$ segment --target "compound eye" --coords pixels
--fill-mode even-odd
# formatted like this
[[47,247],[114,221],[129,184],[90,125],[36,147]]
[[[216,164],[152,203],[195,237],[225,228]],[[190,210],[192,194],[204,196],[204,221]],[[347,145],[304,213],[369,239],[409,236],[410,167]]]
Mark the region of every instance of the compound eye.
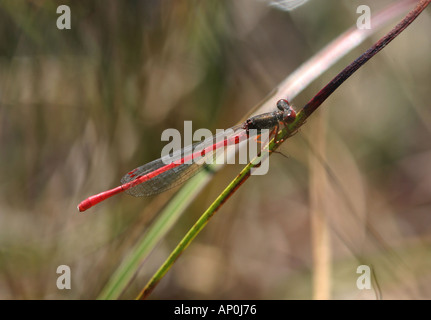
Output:
[[289,105],[289,110],[285,112],[284,117],[284,121],[287,123],[289,123],[293,122],[296,118],[296,114],[295,110],[293,110]]
[[290,107],[290,106],[289,102],[285,99],[280,99],[277,103],[277,105],[276,105],[279,110],[284,111],[289,109]]

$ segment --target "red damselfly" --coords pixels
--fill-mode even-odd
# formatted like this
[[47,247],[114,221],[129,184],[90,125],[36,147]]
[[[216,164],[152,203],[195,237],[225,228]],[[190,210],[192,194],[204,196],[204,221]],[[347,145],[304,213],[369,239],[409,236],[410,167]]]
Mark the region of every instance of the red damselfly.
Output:
[[[257,131],[265,129],[273,130],[277,134],[280,124],[286,125],[294,120],[297,115],[286,99],[282,99],[277,102],[277,111],[265,113],[251,117],[241,124],[233,127],[228,131],[232,133],[221,140],[219,136],[215,135],[203,141],[195,143],[182,149],[177,151],[172,155],[168,155],[148,163],[133,170],[126,174],[121,180],[122,185],[110,190],[105,191],[92,196],[81,202],[78,206],[78,210],[82,212],[90,208],[100,202],[110,197],[119,193],[124,192],[134,196],[148,196],[161,193],[182,183],[189,179],[201,169],[206,162],[207,157],[215,157],[216,151],[227,146],[236,144],[248,139],[250,130],[254,129]],[[198,158],[200,161],[193,161]]]

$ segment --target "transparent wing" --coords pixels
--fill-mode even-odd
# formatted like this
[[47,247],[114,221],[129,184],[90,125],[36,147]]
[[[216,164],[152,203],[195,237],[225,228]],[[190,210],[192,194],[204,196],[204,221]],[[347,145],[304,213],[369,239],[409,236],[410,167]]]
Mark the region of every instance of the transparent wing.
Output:
[[[133,170],[128,173],[121,179],[121,183],[125,184],[135,180],[165,166],[175,162],[185,162],[178,165],[126,190],[126,193],[137,197],[155,195],[163,192],[181,184],[199,172],[203,168],[205,164],[215,160],[216,157],[220,155],[220,149],[225,150],[225,146],[236,144],[233,138],[242,134],[243,138],[246,134],[241,126],[235,126],[228,131],[222,132],[204,140],[193,144],[180,150],[176,151],[171,155],[168,155],[148,163]],[[199,154],[199,161],[186,161],[192,157],[195,158]]]
[[[137,197],[155,195],[170,189],[186,181],[200,171],[204,165],[194,164],[182,164],[167,171],[161,173],[155,177],[126,190],[126,193]],[[162,167],[166,165],[161,159],[157,159],[132,171],[132,174],[128,173],[121,179],[121,183],[124,184],[134,180],[138,177],[142,176]]]

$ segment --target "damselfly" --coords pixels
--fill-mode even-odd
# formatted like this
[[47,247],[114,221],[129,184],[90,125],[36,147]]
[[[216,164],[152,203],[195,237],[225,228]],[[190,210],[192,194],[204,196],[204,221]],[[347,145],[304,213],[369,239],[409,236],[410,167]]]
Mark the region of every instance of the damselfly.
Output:
[[[121,180],[121,185],[113,189],[102,192],[92,196],[81,202],[78,206],[78,210],[82,212],[102,201],[110,197],[119,193],[124,192],[134,196],[148,196],[161,193],[178,185],[186,181],[198,172],[206,162],[207,157],[215,157],[217,150],[232,145],[236,145],[242,141],[247,140],[250,136],[250,130],[255,129],[256,131],[267,129],[277,133],[280,125],[286,125],[294,121],[296,114],[286,99],[282,99],[277,102],[277,111],[265,113],[251,117],[241,124],[233,127],[228,131],[232,133],[224,137],[220,142],[220,137],[215,135],[201,142],[198,142],[177,151],[172,155],[167,155],[137,168],[127,173]],[[198,158],[200,161],[193,161]]]

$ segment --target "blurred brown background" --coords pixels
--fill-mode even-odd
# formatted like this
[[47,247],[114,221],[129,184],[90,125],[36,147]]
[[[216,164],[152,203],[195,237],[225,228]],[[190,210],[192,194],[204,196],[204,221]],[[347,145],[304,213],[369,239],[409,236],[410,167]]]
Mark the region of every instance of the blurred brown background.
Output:
[[[81,215],[75,206],[86,197],[116,186],[127,171],[159,157],[164,143],[159,138],[166,127],[182,130],[184,120],[193,120],[193,128],[228,128],[248,114],[277,84],[331,40],[356,23],[356,6],[368,3],[373,14],[392,1],[311,1],[289,14],[268,6],[268,2],[247,0],[169,1],[63,1],[72,8],[72,30],[57,30],[57,1],[29,1],[1,0],[0,13],[0,299],[95,299],[123,258],[176,190],[152,198],[135,198],[121,194]],[[213,218],[154,291],[151,299],[374,299],[378,296],[404,299],[431,298],[431,105],[431,68],[430,11],[429,7],[409,28],[337,90],[281,150],[288,158],[273,154],[269,174],[250,178]],[[242,166],[229,166],[219,172],[148,259],[122,298],[134,298],[179,240]],[[393,22],[350,53],[292,102],[298,109],[339,71],[397,23]],[[372,290],[358,290],[356,268],[363,263],[373,266],[377,282]],[[58,290],[56,268],[64,263],[72,270],[72,290]]]

